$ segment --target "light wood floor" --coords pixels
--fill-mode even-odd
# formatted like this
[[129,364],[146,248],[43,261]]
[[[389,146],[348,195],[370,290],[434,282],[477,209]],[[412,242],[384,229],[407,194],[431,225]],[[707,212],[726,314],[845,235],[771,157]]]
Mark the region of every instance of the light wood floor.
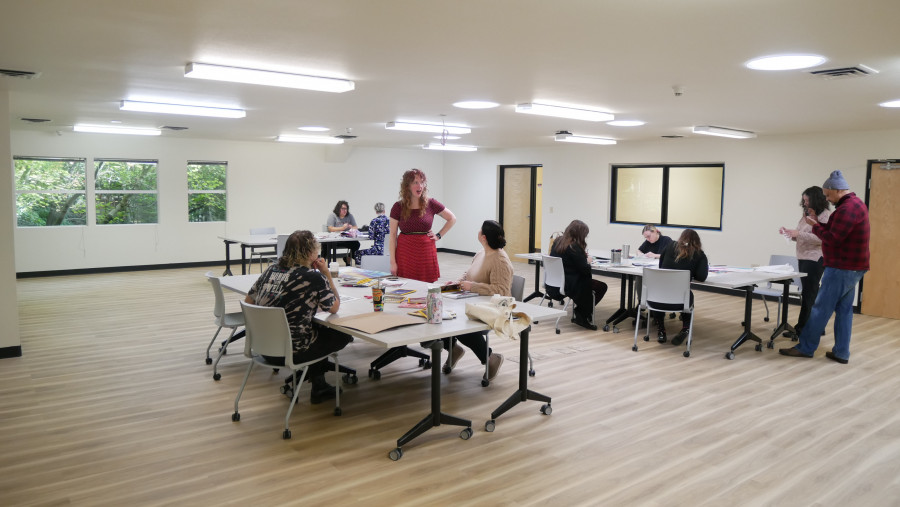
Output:
[[[222,361],[222,381],[214,382],[202,352],[212,335],[212,293],[201,268],[19,280],[17,285],[23,357],[0,360],[0,497],[2,505],[272,505],[298,503],[304,505],[716,505],[899,505],[900,496],[900,322],[856,315],[850,365],[842,366],[823,358],[832,343],[831,331],[813,360],[783,358],[774,350],[742,347],[732,362],[722,357],[741,330],[742,299],[698,291],[694,355],[683,359],[680,348],[640,341],[641,351],[631,352],[632,323],[624,323],[622,333],[587,332],[565,321],[558,336],[549,321],[540,323],[531,336],[537,372],[529,387],[552,397],[553,415],[541,416],[537,402],[519,405],[499,418],[493,434],[482,429],[490,413],[516,389],[516,342],[494,340],[493,347],[508,357],[496,381],[488,389],[480,386],[481,367],[469,352],[454,372],[442,379],[445,412],[473,419],[474,437],[463,442],[456,427],[436,427],[404,448],[404,457],[395,463],[386,457],[398,438],[428,411],[428,375],[407,358],[385,368],[380,382],[365,376],[368,363],[382,350],[357,340],[342,355],[342,360],[360,371],[360,383],[343,389],[343,416],[334,418],[330,404],[310,406],[306,395],[292,417],[293,440],[281,440],[281,427],[288,400],[277,392],[283,376],[257,368],[241,403],[241,422],[232,423],[233,401],[247,363],[237,349]],[[471,258],[440,254],[445,278],[460,275]],[[605,277],[611,291],[596,310],[600,321],[617,307],[618,281]],[[757,304],[752,322],[759,335],[771,329]],[[533,267],[518,265],[516,270],[528,277],[527,292],[533,287]],[[229,305],[237,309],[237,296],[228,293]]]

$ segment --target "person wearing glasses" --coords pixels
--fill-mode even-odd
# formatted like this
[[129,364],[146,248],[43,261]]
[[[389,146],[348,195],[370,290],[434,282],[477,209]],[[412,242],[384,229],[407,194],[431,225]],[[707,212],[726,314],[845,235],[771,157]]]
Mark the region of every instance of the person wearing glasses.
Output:
[[[332,214],[327,218],[327,232],[346,232],[357,229],[357,225],[354,217],[349,211],[349,203],[343,199],[337,202]],[[343,243],[342,245],[350,249],[350,255],[344,257],[345,265],[352,266],[352,261],[360,247],[360,243],[356,241]]]
[[644,256],[651,258],[659,258],[662,253],[673,241],[669,236],[662,235],[655,225],[647,224],[642,228],[642,234],[645,240],[638,248],[639,253]]

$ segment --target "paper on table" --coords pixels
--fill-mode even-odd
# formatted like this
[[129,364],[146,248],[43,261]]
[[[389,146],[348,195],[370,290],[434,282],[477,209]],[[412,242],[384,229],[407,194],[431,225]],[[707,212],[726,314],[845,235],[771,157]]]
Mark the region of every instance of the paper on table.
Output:
[[369,313],[339,318],[328,321],[331,323],[373,334],[386,330],[407,325],[422,324],[425,322],[421,319],[407,315],[386,313],[387,312],[373,312]]
[[784,264],[782,265],[777,265],[761,266],[754,269],[757,271],[776,273],[791,273],[795,271],[792,266],[788,264]]

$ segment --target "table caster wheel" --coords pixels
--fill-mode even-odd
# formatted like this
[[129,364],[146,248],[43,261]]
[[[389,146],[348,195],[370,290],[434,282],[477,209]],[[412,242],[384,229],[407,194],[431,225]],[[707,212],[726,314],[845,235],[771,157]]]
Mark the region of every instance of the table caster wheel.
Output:
[[683,354],[684,357],[686,358],[690,357],[690,351],[684,351]]
[[729,360],[733,360],[734,358],[734,353],[731,351],[730,351],[725,354],[725,358]]
[[403,454],[401,448],[397,448],[389,452],[389,458],[394,461],[398,461],[402,456]]
[[650,339],[649,335],[645,335],[643,338],[643,339],[645,342],[649,342],[649,338]]
[[768,349],[773,349],[774,347],[774,343],[773,341],[769,341],[766,346],[767,346]]
[[490,420],[485,423],[485,431],[489,432],[493,432],[495,429],[495,420]]
[[208,356],[205,360],[206,364],[208,365],[212,364],[212,359],[209,357]]
[[234,412],[232,415],[232,421],[235,422],[239,422],[240,420],[240,416],[239,412]]
[[216,372],[213,376],[213,378],[216,382],[217,381],[221,379],[221,374],[217,373]]
[[757,352],[758,352],[762,351],[762,344],[760,343],[754,347]]
[[[610,330],[610,326],[607,324],[608,325],[604,325],[602,329],[603,329],[604,332],[608,332]],[[210,362],[206,363],[209,364],[209,363]]]
[[483,387],[487,387],[490,385],[490,381],[486,379],[482,379],[481,382],[481,386]]
[[616,326],[614,326],[613,329],[613,333],[619,333],[620,331],[620,329]]
[[531,370],[530,368],[528,372],[529,376],[534,377],[536,375],[536,371],[532,368]]
[[552,408],[550,404],[549,403],[541,406],[540,410],[542,414],[547,415],[551,415],[552,413]]
[[283,432],[282,438],[286,440],[287,439],[291,439],[291,432],[289,429],[285,429]]
[[381,374],[380,370],[374,369],[370,369],[368,374],[370,378],[374,379],[375,380],[380,380],[381,376]]
[[473,431],[471,427],[467,427],[461,431],[459,435],[461,439],[466,440],[470,439],[473,434]]
[[770,320],[769,317],[764,317],[764,321],[767,322],[771,321]]
[[559,329],[557,329],[555,330],[556,334],[560,334],[561,330]]
[[344,374],[342,378],[343,382],[347,384],[353,385],[358,383],[358,376],[354,374]]
[[633,345],[632,349],[635,353],[636,351],[637,353],[638,349],[637,345]]
[[446,374],[450,374],[452,370],[450,366],[451,365],[445,364],[442,367],[442,373]]
[[340,416],[342,415],[342,411],[340,407],[336,407],[334,410],[334,416]]

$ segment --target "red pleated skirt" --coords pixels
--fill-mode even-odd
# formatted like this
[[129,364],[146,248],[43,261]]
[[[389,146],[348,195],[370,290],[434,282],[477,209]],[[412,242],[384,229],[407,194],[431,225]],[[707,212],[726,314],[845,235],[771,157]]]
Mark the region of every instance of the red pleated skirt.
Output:
[[437,258],[435,241],[424,234],[407,235],[401,234],[398,237],[396,250],[398,270],[398,276],[430,283],[437,281],[440,277],[440,272]]

